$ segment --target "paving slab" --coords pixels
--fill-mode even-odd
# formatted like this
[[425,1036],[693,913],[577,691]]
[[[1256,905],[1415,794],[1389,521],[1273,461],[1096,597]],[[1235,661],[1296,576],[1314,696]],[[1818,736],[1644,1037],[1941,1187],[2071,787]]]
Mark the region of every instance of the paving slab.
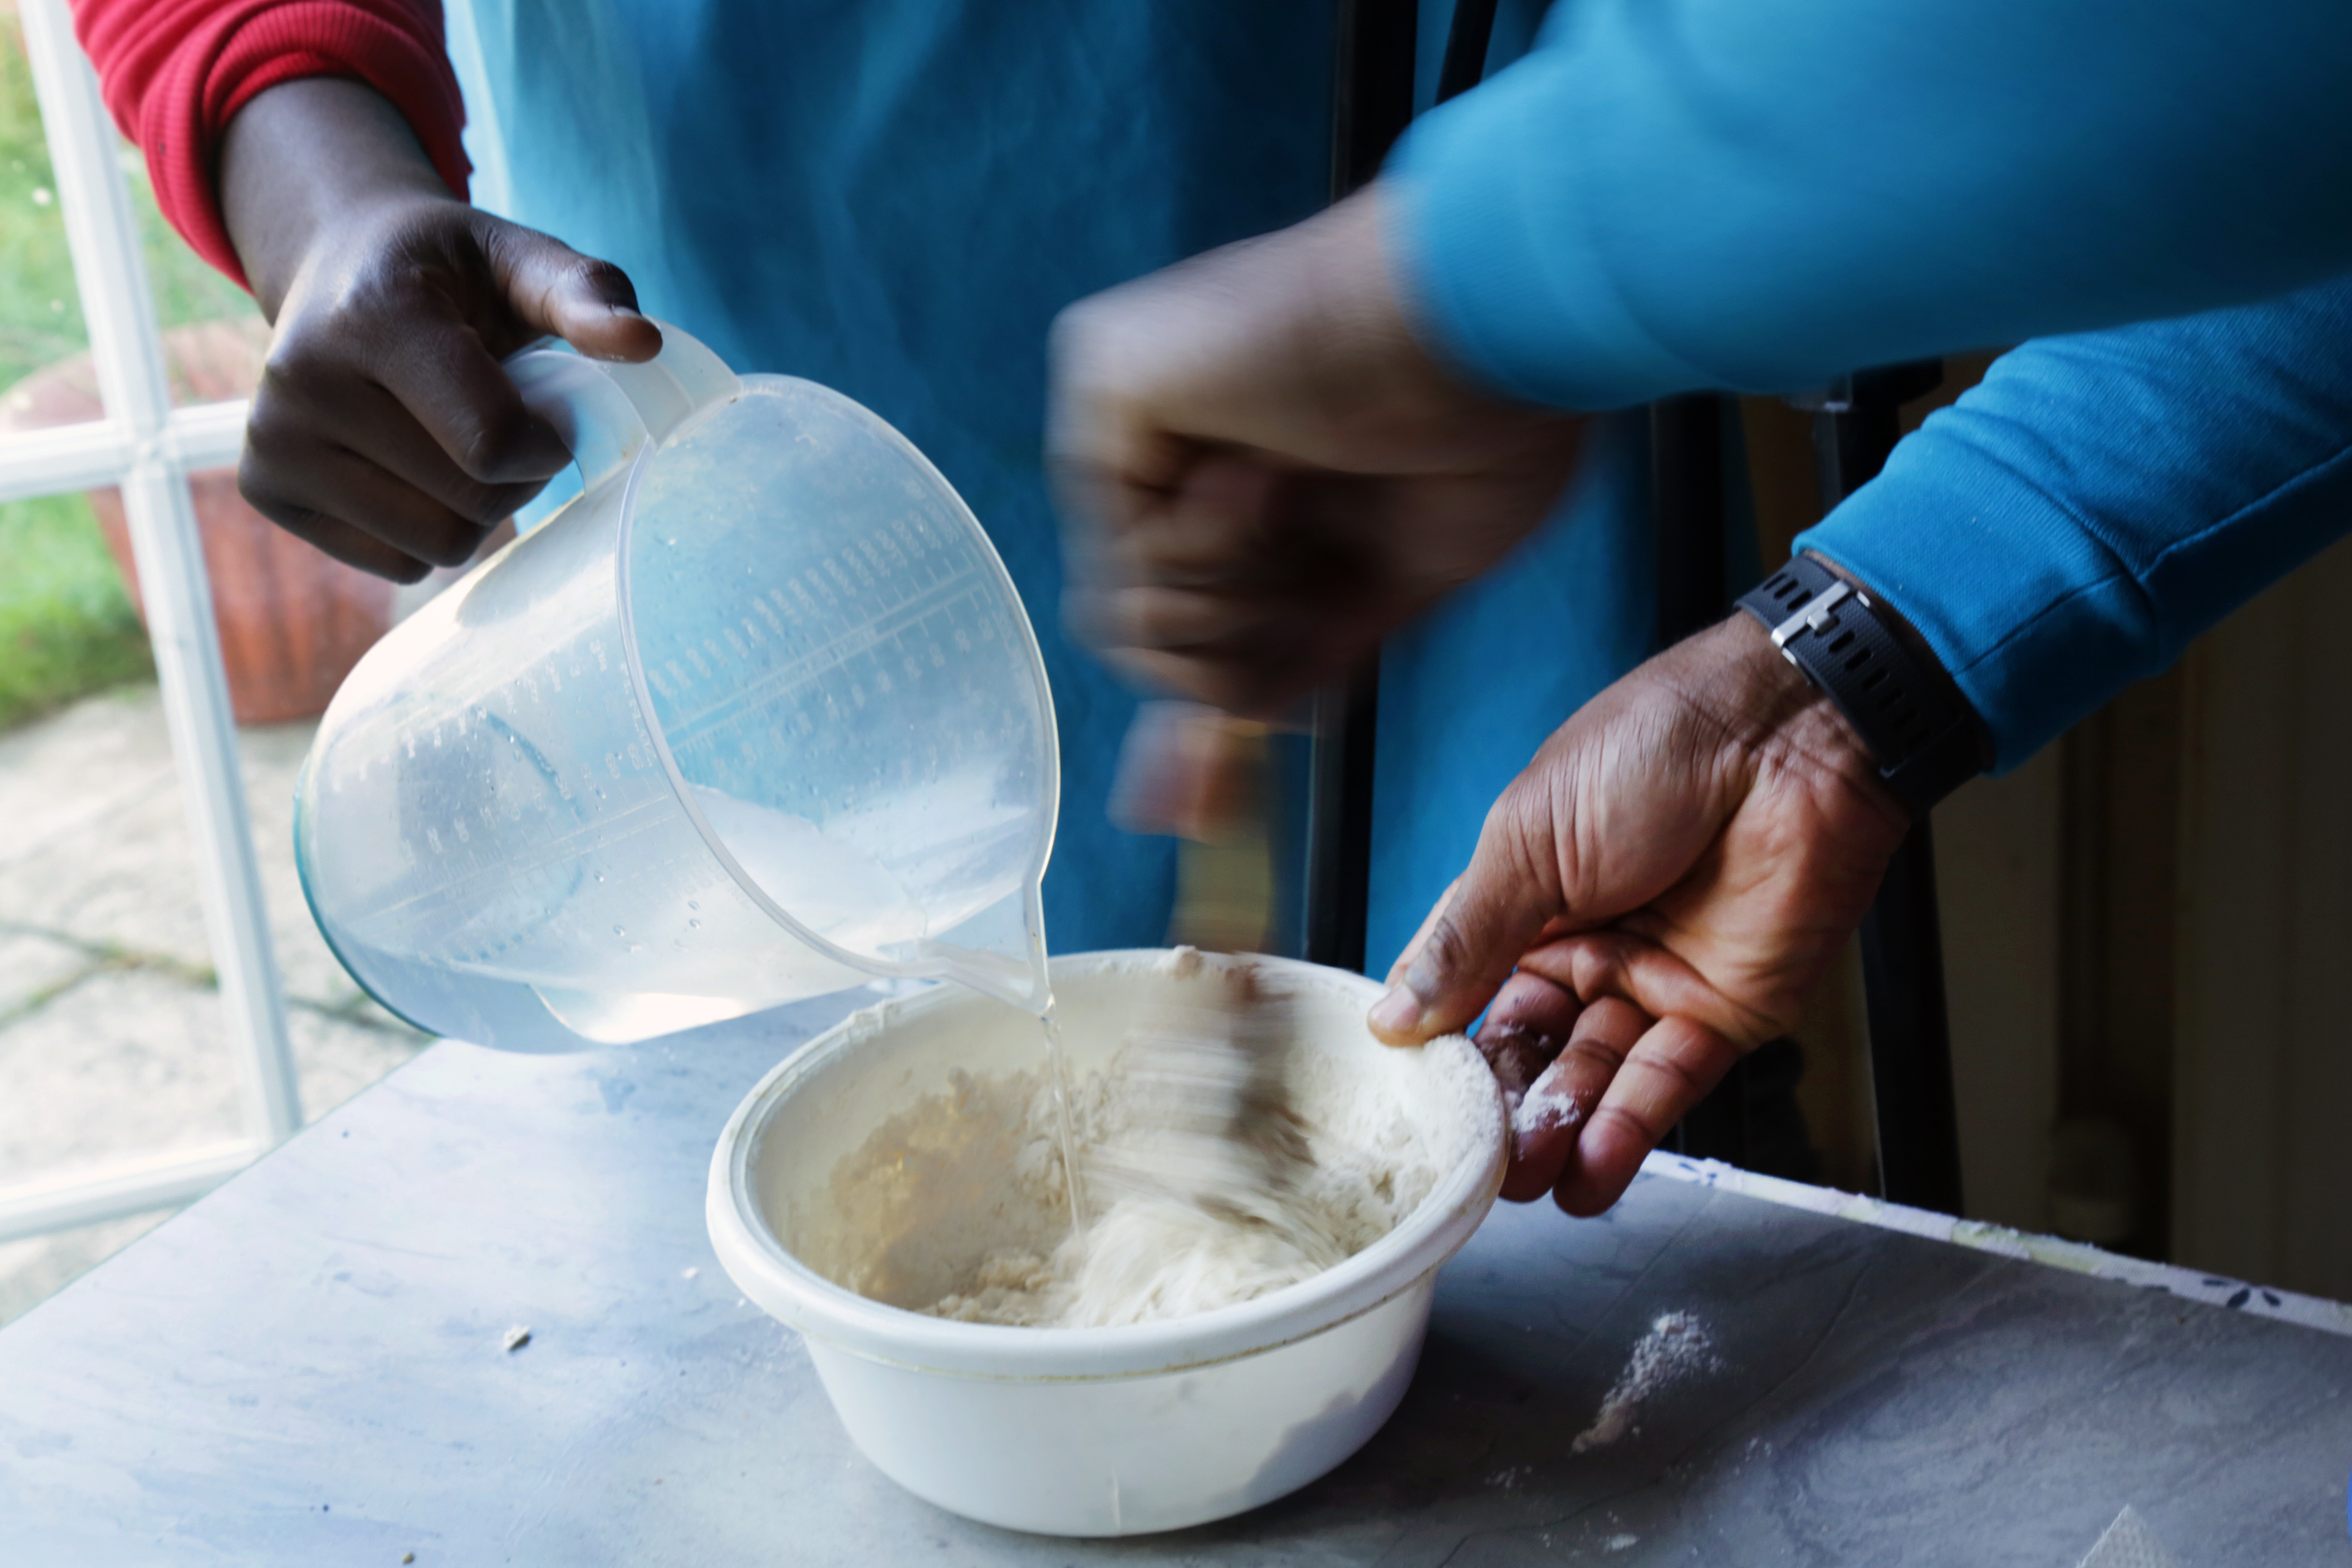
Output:
[[49,846],[59,835],[121,809],[124,804],[171,787],[173,762],[155,687],[140,685],[99,694],[49,716],[0,734],[0,877],[20,855]]
[[42,934],[11,932],[0,929],[0,1020],[9,1019],[93,967],[96,962],[85,949]]
[[[0,1032],[0,1186],[243,1136],[241,1080],[217,992],[149,970],[108,970],[93,975],[34,1015]],[[397,1024],[383,1026],[295,1008],[288,1017],[306,1116],[320,1116],[414,1056],[427,1038]]]
[[[205,971],[212,964],[184,801],[173,769],[161,705],[152,687],[98,696],[0,739],[0,927],[50,932]],[[316,724],[304,722],[242,730],[238,742],[269,922],[287,994],[332,1009],[352,1005],[363,997],[319,936],[300,890],[291,844],[293,789]]]
[[[105,692],[0,736],[0,1186],[47,1179],[242,1135],[242,1086],[216,992],[187,817],[156,689],[147,685]],[[243,730],[237,738],[272,937],[289,1004],[288,1019],[306,1116],[321,1115],[415,1054],[426,1039],[364,998],[318,935],[299,889],[291,847],[292,791],[316,725],[303,722]],[[0,1322],[16,1315],[156,1222],[152,1215],[0,1247]]]
[[217,993],[148,971],[110,971],[95,976],[0,1033],[0,1186],[240,1137],[243,1133],[237,1080]]

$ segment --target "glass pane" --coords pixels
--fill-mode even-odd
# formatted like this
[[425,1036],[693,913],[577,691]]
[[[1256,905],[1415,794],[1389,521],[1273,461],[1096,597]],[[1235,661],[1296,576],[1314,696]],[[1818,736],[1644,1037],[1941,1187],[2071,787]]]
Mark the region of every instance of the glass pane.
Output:
[[0,10],[0,430],[24,430],[92,419],[101,415],[58,197],[15,7]]
[[243,1131],[233,1058],[229,1053],[190,851],[189,830],[155,685],[144,679],[113,684],[51,708],[0,735],[0,1187],[237,1138]]
[[[198,893],[196,858],[144,636],[126,584],[119,500],[107,491],[0,506],[0,646],[39,655],[0,658],[0,1189],[246,1136],[238,1053],[229,1037]],[[344,645],[363,646],[389,616],[390,584],[363,578],[356,608],[275,559],[279,545],[312,553],[244,509],[226,474],[197,477],[194,489],[236,704],[249,720],[238,737],[306,1113],[313,1118],[413,1056],[425,1039],[370,1003],[343,973],[314,931],[293,872],[289,816],[293,782]],[[20,1310],[115,1246],[78,1242],[62,1247],[0,1247],[0,1316]]]
[[118,148],[140,234],[175,406],[247,398],[257,383],[269,342],[269,330],[249,295],[199,258],[173,231],[160,212],[142,156],[126,142]]

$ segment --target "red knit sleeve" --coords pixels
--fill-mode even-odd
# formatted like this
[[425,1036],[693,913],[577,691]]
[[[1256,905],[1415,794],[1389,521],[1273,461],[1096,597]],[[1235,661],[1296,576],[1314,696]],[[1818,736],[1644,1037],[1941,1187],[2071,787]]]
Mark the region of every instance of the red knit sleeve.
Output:
[[471,171],[461,144],[464,105],[445,49],[439,0],[73,0],[77,32],[98,72],[108,108],[121,132],[144,152],[163,215],[202,257],[242,285],[247,283],[223,222],[215,185],[217,146],[229,121],[250,100],[271,86],[303,77],[345,77],[365,81],[403,113],[442,179],[462,197]]

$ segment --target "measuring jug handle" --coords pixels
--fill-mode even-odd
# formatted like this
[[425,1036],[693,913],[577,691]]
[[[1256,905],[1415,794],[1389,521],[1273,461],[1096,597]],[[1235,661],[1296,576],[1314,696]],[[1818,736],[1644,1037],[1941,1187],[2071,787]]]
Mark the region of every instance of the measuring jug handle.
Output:
[[572,454],[590,489],[627,465],[648,439],[661,440],[700,407],[734,396],[740,381],[714,352],[674,325],[656,321],[665,346],[653,361],[643,363],[593,362],[559,346],[530,346],[502,363],[529,407],[550,420]]
[[522,351],[502,363],[528,407],[548,420],[572,454],[588,489],[625,468],[651,437],[633,400],[594,363],[567,351],[536,348]]

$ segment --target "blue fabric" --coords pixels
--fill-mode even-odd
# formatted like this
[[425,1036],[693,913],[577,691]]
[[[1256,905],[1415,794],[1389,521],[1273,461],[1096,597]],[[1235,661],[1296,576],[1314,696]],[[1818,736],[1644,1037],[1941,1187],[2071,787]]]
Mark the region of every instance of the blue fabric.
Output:
[[[1321,205],[1328,179],[1328,0],[1095,0],[1050,7],[1008,0],[457,0],[450,11],[451,50],[467,95],[478,202],[626,268],[648,311],[677,321],[740,368],[801,374],[842,389],[888,418],[940,466],[992,533],[1027,603],[1054,685],[1064,758],[1063,810],[1045,894],[1049,938],[1057,951],[1160,942],[1174,884],[1171,841],[1118,834],[1104,815],[1110,773],[1134,699],[1060,631],[1058,535],[1040,468],[1045,328],[1068,300],[1214,245],[1292,222]],[[1463,861],[1490,798],[1547,731],[1636,652],[1648,618],[1619,625],[1620,590],[1592,586],[1584,615],[1558,615],[1539,647],[1570,668],[1495,681],[1503,654],[1518,668],[1529,647],[1524,626],[1454,605],[1389,659],[1374,880],[1380,930],[1409,931]],[[1577,531],[1639,529],[1642,519],[1586,510],[1530,552],[1527,571],[1541,575],[1547,549],[1610,561],[1639,551]],[[1485,729],[1462,724],[1442,694],[1459,669],[1480,669]]]
[[2000,766],[2011,767],[2126,682],[2162,669],[2193,635],[2341,531],[2352,511],[2344,449],[2352,426],[2352,332],[2339,277],[2352,261],[2352,11],[2336,0],[2287,0],[2250,12],[2231,0],[2009,0],[1923,6],[1839,0],[1760,8],[1745,0],[1573,0],[1555,10],[1532,57],[1416,124],[1393,164],[1393,232],[1415,317],[1441,353],[1501,391],[1557,405],[1602,410],[1697,388],[1801,388],[1853,368],[2054,331],[2002,360],[1986,384],[1900,447],[1884,475],[1800,542],[1851,567],[1918,625],[1994,731]]
[[1560,511],[1502,566],[1458,591],[1422,620],[1392,637],[1383,652],[1376,744],[1375,840],[1367,953],[1367,973],[1383,975],[1443,890],[1467,865],[1490,806],[1554,730],[1580,707],[1650,653],[1655,619],[1654,552],[1646,522],[1648,502],[1646,421],[1635,415],[1596,421],[1579,479]]
[[1608,409],[1699,387],[1788,390],[1865,364],[2247,302],[2314,283],[2352,267],[2351,7],[2333,0],[1986,0],[1924,5],[1854,0],[1759,6],[1750,0],[1570,0],[1556,8],[1535,54],[1418,123],[1391,167],[1401,194],[1396,232],[1416,310],[1444,350],[1496,387],[1558,406]]
[[[1467,865],[1490,805],[1556,727],[1651,651],[1654,623],[1654,553],[1648,522],[1646,420],[1637,416],[1597,425],[1583,473],[1553,517],[1506,563],[1390,639],[1381,656],[1366,971],[1383,975],[1443,890]],[[1536,37],[1548,0],[1499,0],[1487,57],[1491,71],[1519,57]],[[1419,9],[1418,103],[1424,110],[1433,103],[1452,16],[1450,5],[1425,0]]]
[[1839,563],[1881,592],[1917,626],[1994,731],[2000,768],[2013,767],[2127,683],[2160,672],[2203,629],[2352,528],[2352,277],[2262,304],[2027,344],[1997,361],[1985,381],[1899,446],[1882,476],[1796,542]]

